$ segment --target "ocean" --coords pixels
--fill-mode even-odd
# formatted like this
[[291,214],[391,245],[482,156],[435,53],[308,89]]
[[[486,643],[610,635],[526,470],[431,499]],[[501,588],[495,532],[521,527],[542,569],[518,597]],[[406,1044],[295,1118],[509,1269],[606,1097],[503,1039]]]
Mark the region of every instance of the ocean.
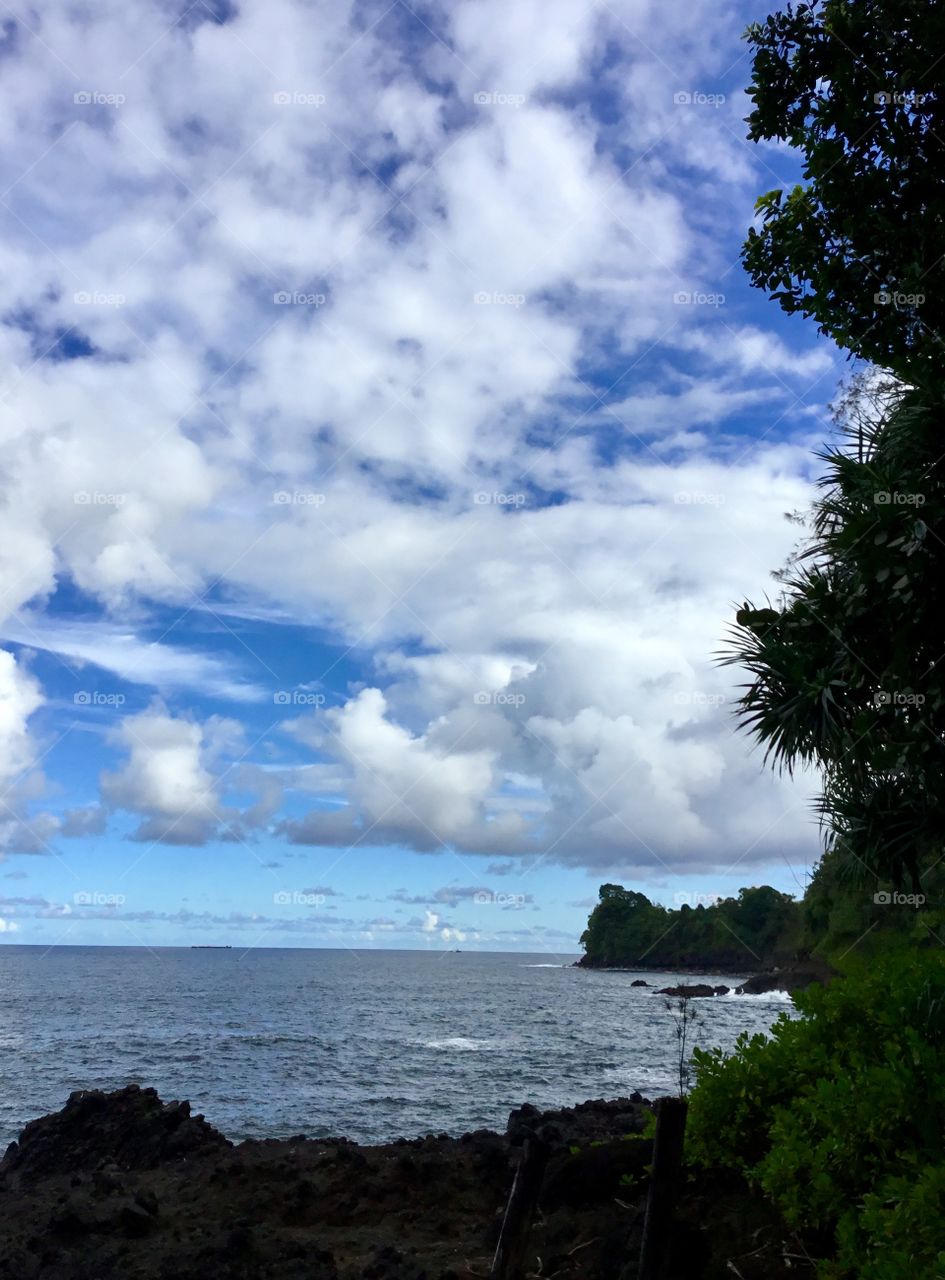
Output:
[[[164,1100],[187,1099],[229,1138],[344,1135],[363,1143],[433,1132],[456,1135],[480,1127],[504,1129],[509,1110],[527,1101],[544,1108],[640,1091],[651,1098],[675,1090],[674,1021],[655,991],[630,986],[635,976],[659,986],[702,980],[736,986],[732,976],[585,971],[544,955],[482,953],[268,949],[38,947],[0,946],[0,1142],[13,1141],[26,1121],[60,1108],[73,1089],[114,1088],[133,1082],[155,1087]],[[782,993],[761,997],[725,997],[699,1001],[695,1043],[730,1048],[740,1031],[763,1031],[792,1004]]]

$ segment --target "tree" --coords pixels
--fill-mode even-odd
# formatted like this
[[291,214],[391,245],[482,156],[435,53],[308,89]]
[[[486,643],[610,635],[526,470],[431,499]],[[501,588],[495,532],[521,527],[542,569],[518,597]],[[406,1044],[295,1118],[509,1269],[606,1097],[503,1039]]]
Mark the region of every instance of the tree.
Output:
[[605,966],[653,968],[687,966],[736,970],[758,961],[769,963],[784,951],[786,938],[798,935],[801,922],[799,905],[789,896],[768,886],[741,889],[738,898],[727,898],[707,907],[683,905],[675,912],[653,903],[641,893],[615,884],[601,885],[598,902],[591,913],[580,944],[586,949],[586,963]]
[[889,383],[877,402],[870,378],[861,378],[839,408],[840,443],[820,455],[826,464],[821,494],[811,513],[809,539],[780,577],[784,592],[776,607],[741,606],[724,661],[742,664],[751,676],[739,701],[740,723],[762,741],[773,764],[790,771],[800,764],[820,765],[824,781],[820,810],[832,845],[848,860],[855,859],[875,877],[920,893],[922,871],[937,862],[945,845],[945,666],[945,469],[942,464],[942,411],[938,402],[919,389]]
[[754,140],[785,140],[802,153],[804,182],[790,191],[772,190],[758,199],[761,227],[750,232],[742,256],[753,283],[769,292],[787,312],[814,317],[823,331],[848,350],[912,380],[929,374],[942,362],[945,307],[945,93],[942,89],[942,52],[945,48],[945,6],[908,0],[819,0],[790,7],[750,26],[745,36],[754,49],[749,136]]

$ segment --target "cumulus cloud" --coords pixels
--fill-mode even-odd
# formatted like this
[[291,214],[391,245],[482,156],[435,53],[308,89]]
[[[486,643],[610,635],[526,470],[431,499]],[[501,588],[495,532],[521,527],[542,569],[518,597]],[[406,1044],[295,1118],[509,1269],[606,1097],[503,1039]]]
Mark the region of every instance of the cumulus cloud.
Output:
[[103,806],[96,804],[66,810],[60,828],[60,834],[65,837],[78,838],[103,834],[107,827],[107,811]]
[[112,737],[129,754],[125,766],[116,772],[104,772],[101,779],[102,796],[107,805],[142,817],[133,839],[178,845],[203,844],[215,835],[226,835],[234,815],[224,808],[218,772],[222,754],[240,738],[240,725],[217,717],[203,724],[170,714],[158,703],[143,712],[125,717]]
[[[465,849],[504,848],[516,841],[524,828],[516,815],[492,815],[487,804],[496,785],[496,753],[485,746],[463,746],[462,735],[450,734],[444,721],[419,737],[389,719],[384,694],[376,688],[363,690],[340,709],[327,713],[328,727],[317,738],[326,740],[350,769],[349,792],[355,814],[313,810],[301,824],[288,824],[289,837],[307,843],[337,843],[340,822],[351,838],[403,842],[423,851],[435,851],[452,844]],[[305,736],[306,725],[296,727]],[[355,827],[359,815],[362,826]]]
[[[733,684],[709,665],[732,601],[763,582],[793,541],[776,517],[810,496],[808,452],[834,364],[825,346],[775,336],[741,310],[725,284],[760,178],[742,141],[738,94],[708,109],[673,101],[727,74],[732,14],[702,0],[678,15],[645,1],[436,5],[407,34],[403,10],[249,0],[213,23],[199,7],[173,26],[160,6],[135,12],[109,0],[90,11],[51,2],[5,62],[11,108],[0,129],[16,179],[0,255],[0,354],[12,373],[0,411],[8,501],[0,510],[0,558],[10,614],[0,634],[174,696],[230,701],[242,717],[274,675],[237,633],[241,619],[308,622],[364,656],[371,680],[285,727],[307,758],[291,767],[245,759],[234,720],[160,702],[123,720],[110,739],[125,759],[101,776],[104,806],[136,816],[134,839],[195,845],[269,828],[294,845],[384,844],[631,870],[768,860],[778,848],[812,849],[801,789],[760,775],[725,715]],[[3,759],[18,771],[30,757],[27,723],[41,696],[35,681],[4,657]],[[172,633],[192,613],[213,624],[241,654],[201,653]],[[10,818],[9,843],[42,848],[61,828],[47,816],[24,828],[25,800]],[[65,583],[102,614],[94,624],[58,617],[55,590]],[[97,832],[102,814],[94,805],[67,812],[62,835]],[[317,796],[306,813],[283,809],[285,790]],[[235,784],[258,797],[240,809],[226,794]]]
[[38,683],[29,671],[19,664],[11,653],[0,650],[0,785],[6,787],[12,781],[23,774],[35,760],[35,746],[30,736],[28,723],[31,716],[42,703],[42,695]]
[[58,820],[47,812],[34,812],[36,802],[41,799],[45,790],[45,780],[39,768],[37,744],[30,726],[30,719],[43,703],[43,695],[38,682],[31,672],[9,652],[0,650],[0,860],[8,853],[43,854],[50,851],[50,840],[58,833]]

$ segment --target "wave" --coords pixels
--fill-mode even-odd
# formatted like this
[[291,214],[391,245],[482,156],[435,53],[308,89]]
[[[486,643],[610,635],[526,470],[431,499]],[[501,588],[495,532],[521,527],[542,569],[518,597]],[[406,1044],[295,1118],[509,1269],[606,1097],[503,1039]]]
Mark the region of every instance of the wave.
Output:
[[532,963],[523,965],[520,967],[533,968],[560,968],[569,967],[569,966],[556,963]]
[[436,1039],[423,1042],[423,1047],[431,1049],[445,1051],[468,1052],[480,1051],[490,1047],[489,1041],[479,1040],[459,1036],[440,1039]]
[[791,997],[789,993],[780,989],[763,993],[750,993],[738,994],[733,990],[726,995],[715,999],[734,1000],[740,1002],[766,1002],[791,1004]]

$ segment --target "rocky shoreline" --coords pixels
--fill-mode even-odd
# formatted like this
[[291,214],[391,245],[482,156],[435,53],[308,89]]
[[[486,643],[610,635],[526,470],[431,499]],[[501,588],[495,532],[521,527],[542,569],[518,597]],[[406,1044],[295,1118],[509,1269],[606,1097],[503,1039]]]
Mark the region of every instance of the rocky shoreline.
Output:
[[[505,1134],[479,1130],[456,1138],[440,1134],[367,1147],[338,1139],[249,1140],[234,1145],[183,1102],[163,1103],[154,1090],[132,1085],[111,1093],[88,1091],[72,1094],[63,1110],[28,1124],[0,1162],[0,1277],[21,1280],[383,1280],[461,1280],[488,1277],[504,1208],[525,1137],[537,1133],[550,1153],[528,1246],[531,1274],[588,1280],[627,1280],[635,1274],[653,1143],[642,1135],[653,1105],[639,1094],[541,1113],[527,1104],[511,1113]],[[691,1280],[732,1275],[726,1264],[734,1256],[744,1278],[781,1275],[773,1266],[781,1235],[768,1210],[740,1187],[713,1181],[703,1189],[690,1179],[679,1217],[673,1274]]]
[[[687,998],[707,998],[729,994],[734,991],[735,995],[756,995],[779,991],[791,994],[817,982],[827,985],[837,974],[828,962],[815,958],[808,959],[765,969],[734,988],[723,984],[711,985],[706,983],[684,984],[656,989],[658,994]],[[616,964],[588,963],[577,961],[576,967],[617,972],[640,973],[641,969]],[[665,969],[661,972],[698,975],[716,971],[710,966],[701,968]],[[636,978],[630,985],[636,987],[648,987],[652,985],[644,979]]]

